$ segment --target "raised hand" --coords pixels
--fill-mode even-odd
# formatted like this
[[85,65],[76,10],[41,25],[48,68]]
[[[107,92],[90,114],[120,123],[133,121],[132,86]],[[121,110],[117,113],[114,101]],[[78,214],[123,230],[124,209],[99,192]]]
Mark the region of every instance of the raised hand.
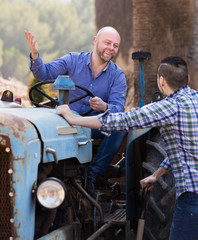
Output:
[[36,59],[38,56],[38,44],[36,39],[35,38],[34,34],[30,32],[26,31],[25,30],[25,35],[28,42],[30,48],[31,54],[32,59]]

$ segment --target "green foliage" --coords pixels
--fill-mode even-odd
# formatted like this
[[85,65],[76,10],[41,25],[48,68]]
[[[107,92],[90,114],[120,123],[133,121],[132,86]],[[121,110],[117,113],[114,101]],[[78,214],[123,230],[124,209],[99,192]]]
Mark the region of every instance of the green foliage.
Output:
[[28,0],[0,0],[1,7],[0,22],[0,73],[4,78],[13,77],[25,83],[28,82],[30,72],[29,67],[29,47],[25,37],[24,30],[32,31],[35,35],[38,42],[39,50],[41,56],[44,62],[48,62],[64,55],[71,51],[91,51],[93,47],[93,37],[95,33],[94,14],[94,0],[70,0],[66,1],[60,0],[52,1],[54,0]]
[[[40,94],[36,91],[33,90],[32,93],[32,97],[35,102],[40,103],[44,101],[44,96]],[[31,75],[28,88],[30,89],[32,87],[37,83],[39,82],[37,79],[36,80],[32,74]],[[41,90],[44,91],[44,86],[40,86],[40,87],[37,88]]]
[[[57,99],[57,94],[58,96],[57,90],[54,90],[53,88],[53,84],[43,84],[45,85],[37,86],[37,89],[39,89],[43,92],[47,94],[49,96],[53,98]],[[32,92],[32,96],[33,100],[37,103],[41,103],[45,101],[49,101],[49,99],[45,97],[45,96],[41,94],[37,91],[33,90]],[[34,77],[32,73],[30,76],[29,85],[28,83],[28,88],[29,90],[36,84],[40,82],[41,81],[39,81],[35,78]]]
[[[21,80],[23,77],[24,69],[24,65],[25,65],[27,60],[25,55],[24,55],[17,49],[13,47],[9,48],[7,48],[4,50],[3,57],[3,63],[1,69],[1,73],[2,71],[3,75],[10,76],[15,76],[19,77],[16,79]],[[12,69],[9,68],[10,64],[12,64]]]

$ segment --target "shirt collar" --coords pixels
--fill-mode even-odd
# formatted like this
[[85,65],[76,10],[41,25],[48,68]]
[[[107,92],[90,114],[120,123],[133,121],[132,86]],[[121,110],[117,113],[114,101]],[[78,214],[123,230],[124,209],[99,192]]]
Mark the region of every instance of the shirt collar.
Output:
[[90,66],[91,66],[91,60],[92,52],[89,52],[87,59],[87,65]]
[[189,85],[185,85],[187,86],[184,86],[176,90],[167,97],[173,97],[180,93],[188,91],[189,87]]
[[[91,57],[93,52],[90,52],[87,59],[87,65],[91,67]],[[110,61],[111,62],[110,60],[106,67],[102,70],[103,72],[107,70],[110,65]]]
[[110,60],[109,62],[105,68],[104,67],[103,71],[106,71],[108,68],[110,64]]

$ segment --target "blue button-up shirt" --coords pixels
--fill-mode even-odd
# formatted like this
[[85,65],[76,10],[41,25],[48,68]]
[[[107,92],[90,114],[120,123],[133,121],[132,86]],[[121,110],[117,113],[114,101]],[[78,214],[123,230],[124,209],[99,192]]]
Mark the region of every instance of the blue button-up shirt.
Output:
[[175,180],[176,192],[177,198],[184,192],[188,191],[198,193],[198,92],[193,90],[188,86],[185,87],[181,88],[174,92],[164,99],[158,102],[152,103],[141,108],[135,111],[131,111],[123,113],[107,114],[104,113],[98,116],[99,120],[103,125],[101,128],[102,131],[127,130],[130,128],[137,129],[142,128],[159,127],[160,129],[161,135],[165,142],[165,146],[168,158],[167,158],[162,162],[161,166],[172,171]]
[[[60,75],[69,75],[76,85],[80,85],[86,88],[94,94],[94,96],[100,97],[103,101],[107,103],[109,111],[113,113],[116,112],[123,112],[125,103],[126,81],[124,72],[114,63],[110,61],[107,67],[100,72],[94,79],[91,64],[91,52],[89,53],[82,52],[80,53],[73,52],[66,55],[52,62],[44,64],[41,58],[39,57],[35,60],[30,58],[30,68],[34,75],[36,79],[43,81],[51,79],[56,79]],[[81,113],[88,111],[90,108],[89,101],[90,97],[87,97],[79,101],[70,105],[71,109]],[[85,93],[84,91],[77,89],[75,90],[71,90],[69,94],[71,100]],[[98,114],[98,112],[94,111],[89,115],[94,115]]]

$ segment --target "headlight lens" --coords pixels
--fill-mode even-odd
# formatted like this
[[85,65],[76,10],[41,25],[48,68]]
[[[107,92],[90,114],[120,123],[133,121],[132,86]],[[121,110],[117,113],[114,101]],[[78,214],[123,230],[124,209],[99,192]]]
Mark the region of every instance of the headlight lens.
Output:
[[65,187],[63,183],[59,180],[55,178],[50,178],[52,179],[47,178],[49,179],[46,179],[40,183],[37,189],[37,198],[40,204],[46,208],[52,209],[55,208],[59,207],[61,205],[65,198]]

